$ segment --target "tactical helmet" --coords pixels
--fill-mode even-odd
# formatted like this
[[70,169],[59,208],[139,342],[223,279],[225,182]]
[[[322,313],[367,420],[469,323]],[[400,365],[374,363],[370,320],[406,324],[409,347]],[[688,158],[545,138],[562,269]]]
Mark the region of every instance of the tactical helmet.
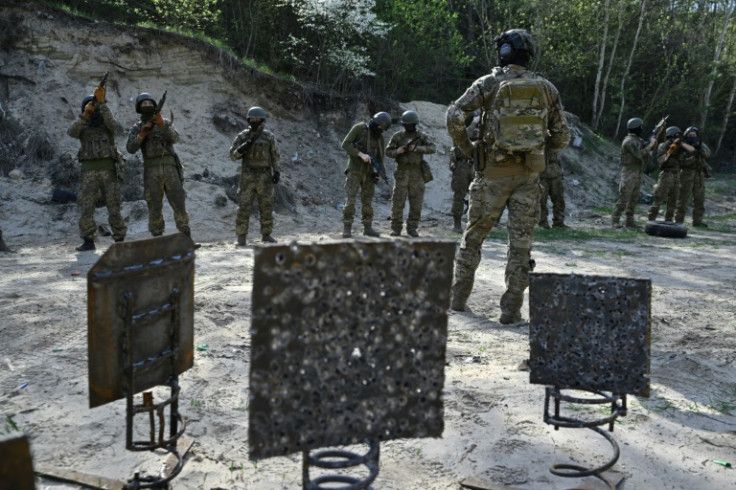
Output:
[[264,120],[267,118],[267,114],[265,110],[258,106],[252,106],[248,111],[246,116],[246,120],[255,119],[255,118]]
[[666,130],[665,134],[667,138],[673,137],[677,134],[682,132],[680,128],[676,126],[671,126],[666,129]]
[[82,112],[84,112],[84,110],[87,104],[95,99],[94,95],[89,95],[85,97],[84,98],[82,102]]
[[631,130],[643,127],[643,123],[642,119],[638,118],[632,118],[628,120],[627,125],[627,129]]
[[140,106],[143,101],[148,100],[152,101],[154,108],[157,106],[157,103],[151,94],[147,93],[142,93],[136,98],[135,105],[136,113],[141,113],[141,111]]
[[388,129],[391,125],[391,118],[389,114],[385,112],[377,112],[372,118],[372,122],[379,128],[384,131]]
[[526,29],[512,29],[502,33],[502,34],[494,39],[499,59],[507,61],[514,59],[518,51],[525,51],[532,58],[536,52],[536,47],[532,36]]
[[403,113],[401,117],[401,125],[414,124],[418,124],[419,120],[418,112],[412,110],[408,110]]
[[695,132],[699,137],[699,132],[698,128],[694,126],[691,126],[687,128],[684,133],[686,135],[691,132]]

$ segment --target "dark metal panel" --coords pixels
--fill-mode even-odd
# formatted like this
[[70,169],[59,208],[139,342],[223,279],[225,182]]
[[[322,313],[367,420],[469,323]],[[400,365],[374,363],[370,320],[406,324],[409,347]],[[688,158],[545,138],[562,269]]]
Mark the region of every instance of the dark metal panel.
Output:
[[[124,370],[126,359],[124,336],[127,305],[135,305],[135,311],[130,311],[133,328],[131,343],[134,363],[141,365],[152,364],[162,353],[170,349],[171,341],[169,331],[173,315],[179,315],[179,351],[176,355],[176,375],[184,372],[193,365],[193,339],[194,243],[182,233],[149,239],[113,244],[88,272],[88,353],[90,408],[123,398],[126,381]],[[135,393],[163,383],[171,376],[171,365],[162,361],[158,367],[136,376]],[[178,295],[177,300],[172,302],[172,291]]]
[[443,390],[447,321],[455,244],[449,241],[398,240],[394,241],[357,241],[322,244],[296,244],[256,248],[253,290],[252,348],[250,378],[249,433],[250,457],[255,459],[324,447],[360,442],[367,437],[383,440],[410,437],[439,437],[443,429]]
[[5,436],[0,439],[0,488],[18,490],[34,490],[35,486],[33,465],[27,436]]
[[642,279],[534,273],[530,275],[529,301],[530,315],[530,382],[537,384],[553,385],[561,389],[577,389],[591,391],[607,391],[620,394],[632,394],[649,397],[650,386],[651,281]]

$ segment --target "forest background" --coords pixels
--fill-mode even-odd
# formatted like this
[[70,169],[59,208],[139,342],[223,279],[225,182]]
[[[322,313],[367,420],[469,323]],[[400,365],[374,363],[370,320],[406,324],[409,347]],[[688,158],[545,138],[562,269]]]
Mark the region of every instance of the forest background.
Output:
[[134,25],[151,25],[206,39],[258,69],[296,81],[324,94],[401,100],[425,100],[445,105],[459,96],[471,82],[496,65],[494,38],[508,28],[530,29],[538,46],[531,68],[552,80],[560,91],[566,110],[575,114],[602,137],[622,139],[626,119],[640,116],[650,128],[665,114],[670,114],[670,123],[682,128],[695,125],[715,152],[712,164],[717,172],[736,172],[736,122],[733,116],[736,91],[736,28],[733,21],[736,0],[464,0],[69,0],[50,3],[96,19]]

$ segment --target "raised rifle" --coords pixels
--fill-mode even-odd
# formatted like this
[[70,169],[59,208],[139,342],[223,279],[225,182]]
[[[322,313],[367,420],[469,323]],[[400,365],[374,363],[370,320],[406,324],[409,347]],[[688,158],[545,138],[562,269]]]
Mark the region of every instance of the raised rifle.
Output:
[[165,91],[162,96],[158,103],[154,112],[156,114],[160,113],[166,100],[167,92],[168,91]]
[[648,139],[649,142],[653,139],[657,139],[659,135],[664,129],[669,115],[665,115],[660,121],[654,128],[651,133]]
[[109,72],[106,72],[99,84],[99,87],[104,88],[105,88],[107,79],[109,74]]

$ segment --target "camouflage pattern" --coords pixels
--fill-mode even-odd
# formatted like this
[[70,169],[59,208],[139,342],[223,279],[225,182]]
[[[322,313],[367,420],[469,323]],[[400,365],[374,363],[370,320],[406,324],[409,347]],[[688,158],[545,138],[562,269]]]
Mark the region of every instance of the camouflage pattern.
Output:
[[667,205],[664,217],[665,221],[673,221],[677,200],[677,196],[679,188],[679,164],[684,150],[680,148],[668,156],[667,153],[673,142],[669,139],[659,145],[657,151],[657,158],[660,167],[660,171],[657,182],[654,187],[653,196],[653,200],[648,212],[648,220],[652,221],[656,220],[661,206],[666,202]]
[[129,153],[133,154],[140,150],[143,156],[144,172],[144,197],[147,204],[149,215],[148,225],[149,231],[153,236],[162,235],[165,229],[165,223],[163,217],[163,198],[166,197],[173,210],[176,227],[180,232],[190,236],[189,216],[186,210],[186,193],[183,187],[183,170],[173,146],[179,139],[179,135],[168,119],[164,119],[164,126],[160,127],[154,123],[152,132],[143,139],[138,136],[145,121],[139,121],[129,129],[126,148]]
[[94,218],[95,207],[100,195],[104,199],[108,213],[108,221],[115,240],[124,240],[127,229],[121,214],[122,197],[114,165],[117,154],[114,138],[116,123],[112,114],[106,103],[96,103],[101,123],[98,127],[81,117],[68,129],[68,135],[79,139],[81,144],[78,156],[82,169],[82,183],[77,202],[80,210],[80,218],[78,224],[80,237],[85,240],[94,240],[97,227]]
[[450,152],[450,169],[452,174],[451,181],[451,188],[453,192],[453,198],[451,210],[451,215],[455,218],[460,218],[463,213],[466,198],[470,184],[474,177],[474,170],[472,160],[468,159],[458,146],[453,146]]
[[[394,232],[400,233],[403,225],[403,210],[408,196],[409,210],[407,220],[407,232],[416,232],[420,221],[425,188],[425,181],[422,174],[422,166],[423,155],[433,154],[436,150],[435,144],[427,134],[421,131],[409,132],[402,130],[395,133],[391,138],[385,152],[387,156],[396,159],[397,168],[394,174],[394,184],[391,201],[391,227]],[[397,154],[398,149],[418,137],[420,139],[414,143],[414,151]]]
[[552,201],[553,223],[554,226],[564,226],[565,208],[563,178],[562,169],[557,156],[557,152],[548,151],[546,154],[546,166],[544,171],[540,173],[540,183],[541,187],[540,200],[540,216],[539,225],[545,228],[549,226],[548,221],[548,208],[547,204],[548,198]]
[[679,174],[679,185],[676,210],[675,211],[675,222],[679,223],[683,223],[686,214],[688,201],[692,193],[692,222],[694,226],[702,224],[705,211],[705,178],[707,173],[709,173],[709,169],[706,159],[711,155],[711,150],[705,143],[701,143],[700,147],[691,155],[687,153],[681,164],[682,168]]
[[385,141],[383,135],[376,136],[369,129],[367,123],[359,123],[353,126],[342,142],[342,149],[348,153],[349,157],[345,172],[346,176],[344,187],[346,194],[346,199],[343,211],[343,225],[352,227],[356,208],[356,197],[360,191],[362,219],[362,225],[371,227],[373,219],[373,211],[372,202],[375,190],[375,184],[373,178],[374,168],[371,162],[366,163],[357,155],[361,152],[369,154],[382,164],[384,164],[385,149]]
[[[237,191],[238,203],[236,218],[236,236],[247,236],[254,201],[257,201],[260,218],[260,230],[262,236],[270,235],[273,230],[274,187],[272,172],[280,172],[280,156],[278,151],[276,139],[273,133],[265,129],[262,122],[255,131],[250,127],[238,134],[230,148],[230,158],[234,161],[242,158],[240,183]],[[253,143],[244,154],[238,153],[238,148],[253,138]]]
[[557,90],[553,84],[522,66],[510,64],[502,68],[496,66],[491,73],[476,80],[459,99],[450,105],[447,112],[447,130],[454,142],[469,158],[473,153],[473,144],[465,126],[466,118],[477,109],[484,109],[481,126],[478,171],[469,191],[470,199],[468,214],[468,224],[458,249],[452,292],[452,309],[464,309],[472,288],[483,242],[500,217],[505,207],[508,207],[508,227],[509,233],[508,258],[505,276],[506,288],[500,302],[502,318],[520,318],[520,311],[523,301],[523,292],[528,287],[533,230],[539,220],[540,202],[539,173],[532,171],[529,164],[533,159],[544,158],[543,154],[498,152],[493,149],[492,132],[488,127],[487,111],[491,107],[501,79],[524,77],[543,80],[549,98],[546,147],[548,151],[560,152],[570,141],[570,129],[564,117],[564,110]]
[[628,225],[633,225],[634,221],[635,208],[639,198],[642,172],[646,165],[650,157],[650,153],[647,147],[648,142],[634,133],[628,133],[622,142],[621,151],[621,163],[622,167],[619,188],[620,196],[614,207],[612,218],[612,223],[616,225],[619,221],[621,216],[625,211]]

